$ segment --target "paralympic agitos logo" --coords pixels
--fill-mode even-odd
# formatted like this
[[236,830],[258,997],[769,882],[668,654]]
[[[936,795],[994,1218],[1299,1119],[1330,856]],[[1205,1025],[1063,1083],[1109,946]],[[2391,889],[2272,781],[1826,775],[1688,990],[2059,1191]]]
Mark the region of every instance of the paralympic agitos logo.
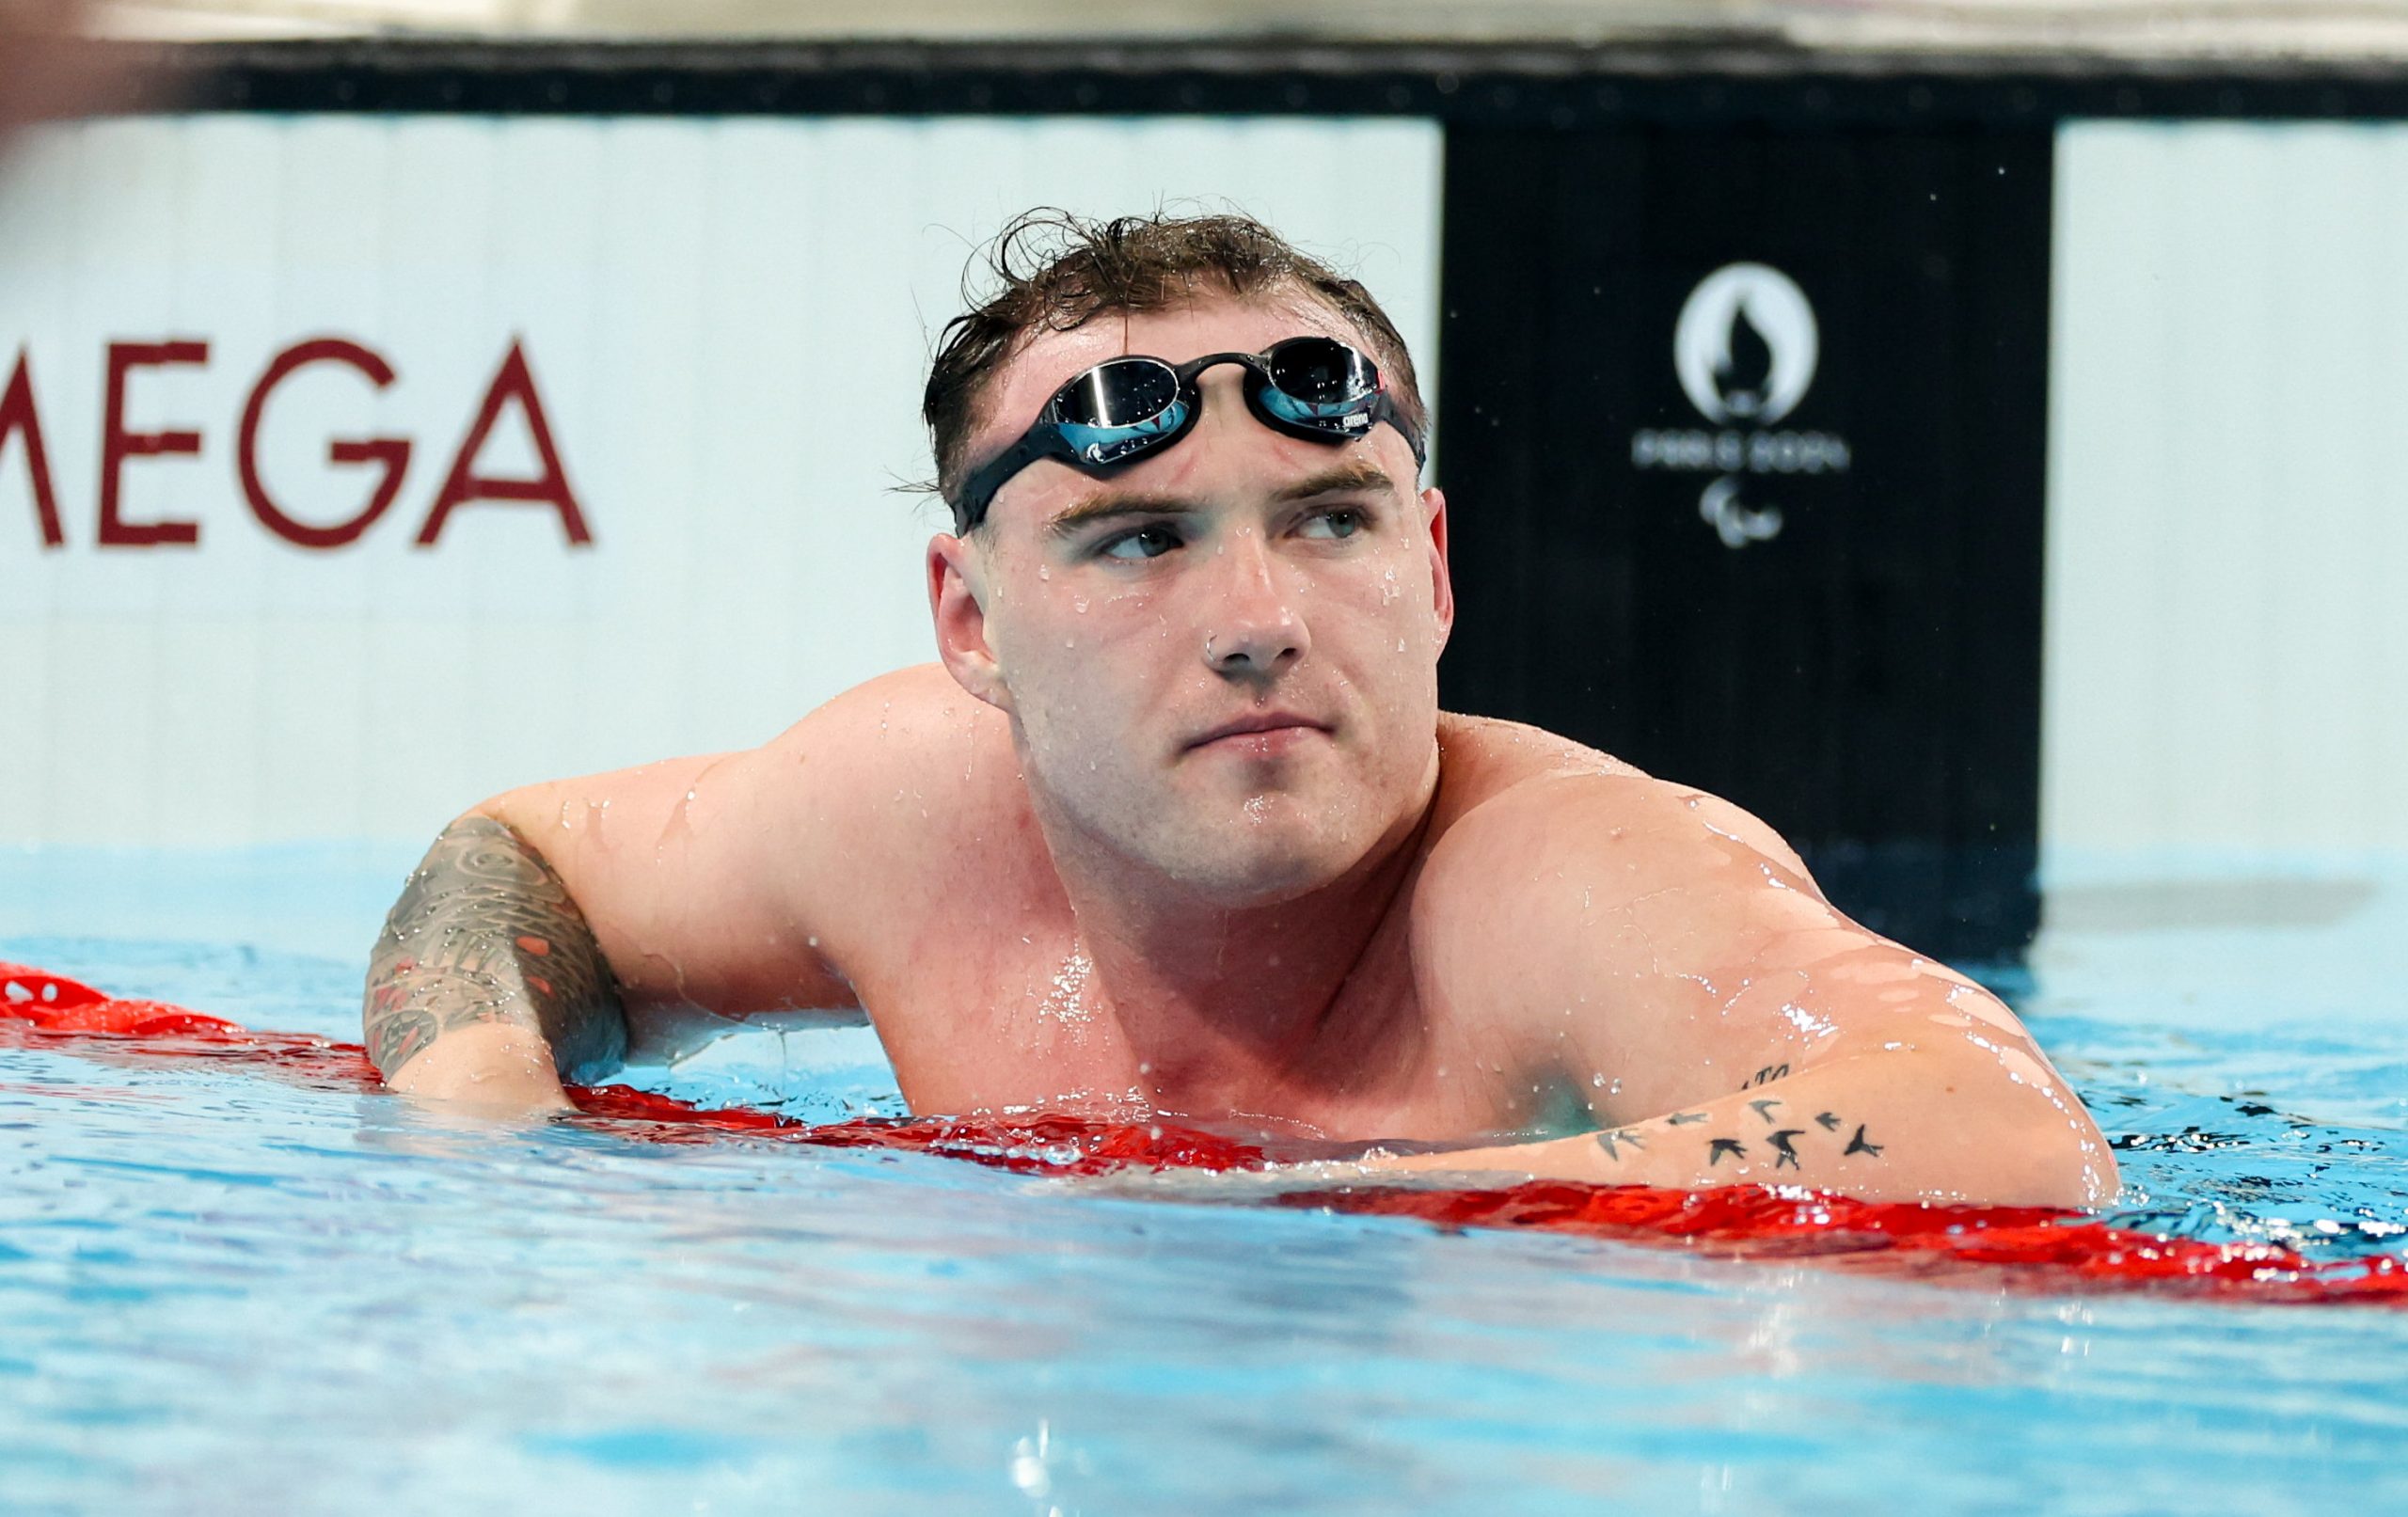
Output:
[[1713,475],[1699,499],[1699,515],[1733,549],[1777,536],[1783,523],[1780,506],[1744,499],[1750,478],[1846,472],[1852,460],[1846,440],[1830,433],[1776,427],[1806,398],[1820,356],[1820,334],[1813,307],[1798,285],[1782,271],[1762,263],[1738,262],[1709,273],[1689,293],[1674,324],[1673,369],[1685,394],[1710,427],[1640,429],[1632,434],[1631,458],[1637,469]]

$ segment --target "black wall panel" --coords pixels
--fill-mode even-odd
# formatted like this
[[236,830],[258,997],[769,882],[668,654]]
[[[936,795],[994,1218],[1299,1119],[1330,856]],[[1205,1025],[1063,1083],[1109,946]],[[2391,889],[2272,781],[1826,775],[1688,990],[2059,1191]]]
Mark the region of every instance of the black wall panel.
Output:
[[1450,498],[1460,624],[1441,674],[1450,705],[1548,726],[1748,806],[1799,845],[1835,901],[1877,928],[1938,954],[1991,957],[2020,949],[2035,926],[2051,147],[2046,130],[1644,126],[1558,129],[1455,124],[1449,130],[1438,475]]

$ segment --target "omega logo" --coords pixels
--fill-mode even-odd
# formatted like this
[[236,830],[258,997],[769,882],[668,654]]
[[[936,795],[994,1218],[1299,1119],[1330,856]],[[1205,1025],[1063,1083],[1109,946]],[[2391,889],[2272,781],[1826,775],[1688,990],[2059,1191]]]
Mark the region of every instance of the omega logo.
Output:
[[[412,542],[417,548],[434,548],[453,512],[476,501],[498,501],[543,505],[557,513],[568,546],[588,546],[594,538],[562,466],[522,342],[515,338],[454,450]],[[392,508],[404,486],[416,446],[408,436],[328,439],[326,462],[345,468],[368,466],[374,471],[364,498],[353,514],[333,521],[305,521],[284,509],[261,475],[258,454],[261,426],[280,384],[307,367],[324,364],[343,367],[379,392],[397,381],[393,366],[374,349],[348,339],[323,335],[294,343],[275,355],[250,388],[235,427],[235,472],[241,494],[260,526],[284,541],[312,551],[340,548],[357,541]],[[126,420],[129,383],[144,369],[208,364],[211,344],[199,339],[107,342],[95,545],[103,549],[196,546],[202,523],[195,519],[128,520],[121,501],[124,472],[135,461],[201,453],[202,434],[193,429],[133,430]],[[50,469],[27,352],[21,347],[0,402],[0,462],[17,440],[28,478],[43,547],[63,548],[69,540]],[[497,477],[479,472],[477,462],[505,407],[517,408],[539,464],[533,478]]]

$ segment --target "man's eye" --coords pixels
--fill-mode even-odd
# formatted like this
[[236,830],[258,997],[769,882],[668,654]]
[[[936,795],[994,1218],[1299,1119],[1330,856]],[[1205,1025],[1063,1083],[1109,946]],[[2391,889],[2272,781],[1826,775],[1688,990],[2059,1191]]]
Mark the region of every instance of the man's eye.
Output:
[[1316,513],[1303,523],[1301,529],[1303,535],[1319,538],[1342,539],[1354,535],[1365,524],[1365,513],[1359,509],[1348,507],[1331,509]]
[[1136,561],[1157,558],[1180,545],[1177,531],[1166,526],[1153,525],[1135,529],[1114,536],[1098,545],[1095,551],[1098,557],[1127,561]]

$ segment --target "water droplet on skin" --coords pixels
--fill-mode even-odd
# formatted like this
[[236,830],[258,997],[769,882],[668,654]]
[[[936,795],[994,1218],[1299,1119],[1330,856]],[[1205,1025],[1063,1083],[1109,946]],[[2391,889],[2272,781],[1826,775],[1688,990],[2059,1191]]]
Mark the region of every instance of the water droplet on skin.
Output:
[[1050,992],[1038,1008],[1038,1018],[1049,1018],[1072,1026],[1074,1040],[1084,1041],[1083,1027],[1095,1016],[1095,1008],[1085,1001],[1085,991],[1093,972],[1093,962],[1082,949],[1074,946],[1071,953],[1053,976]]
[[1083,597],[1073,600],[1074,612],[1084,615],[1089,610],[1089,601]]
[[1592,1087],[1602,1089],[1606,1083],[1606,1077],[1601,1073],[1592,1074],[1591,1082]]
[[1050,567],[1040,564],[1038,569],[1038,577],[1042,581],[1050,580]]
[[807,944],[810,948],[816,949],[819,945],[820,940],[817,936],[814,935],[807,938]]

